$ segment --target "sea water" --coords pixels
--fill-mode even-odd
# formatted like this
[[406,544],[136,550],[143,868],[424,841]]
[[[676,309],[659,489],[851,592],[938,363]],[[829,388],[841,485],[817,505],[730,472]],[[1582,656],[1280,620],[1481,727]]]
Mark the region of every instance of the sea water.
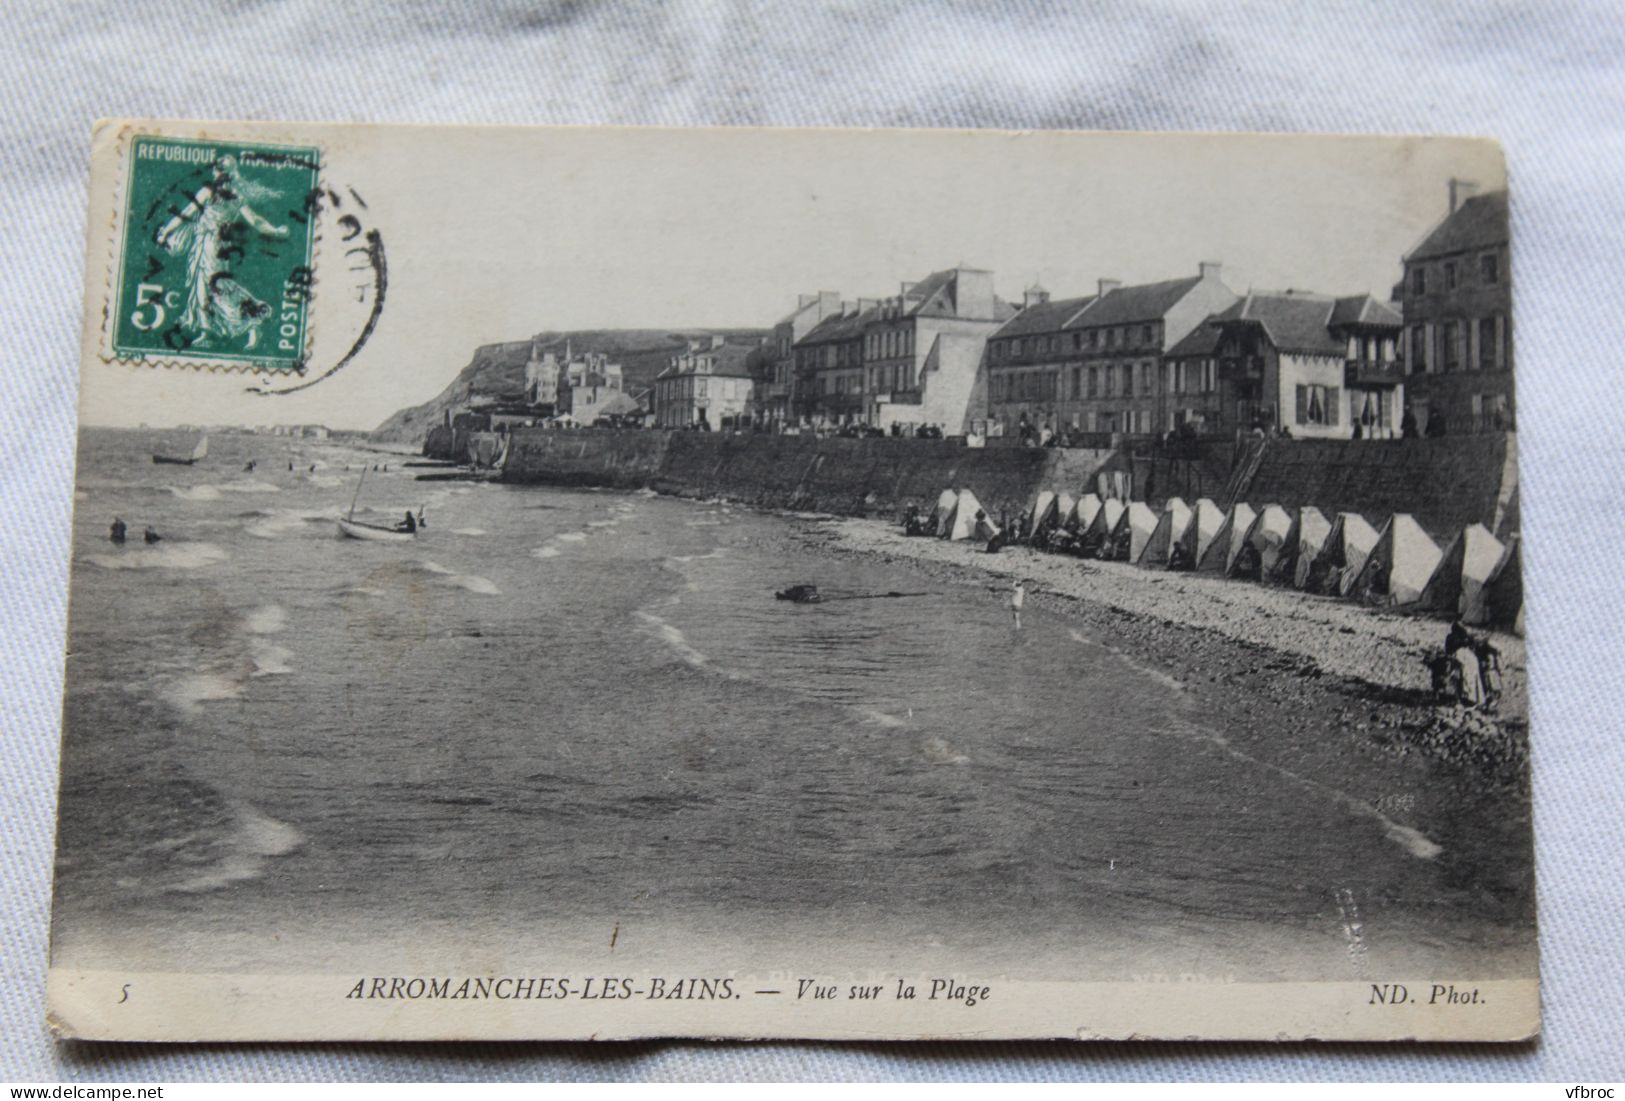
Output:
[[[1194,711],[1180,682],[1029,604],[1017,630],[1004,586],[935,581],[903,565],[829,555],[811,537],[825,521],[638,494],[419,481],[401,457],[279,437],[217,435],[202,465],[152,465],[153,433],[87,430],[80,441],[53,953],[59,966],[291,970],[425,960],[425,944],[532,950],[654,928],[723,963],[747,949],[767,961],[813,938],[835,939],[875,963],[926,953],[1023,972],[1121,978],[1158,966],[1355,978],[1368,961],[1350,945],[1350,898],[1416,903],[1383,909],[1375,951],[1440,959],[1473,943],[1471,923],[1434,910],[1466,905],[1471,889],[1441,883],[1436,851],[1336,788],[1336,777],[1303,777],[1237,752]],[[362,468],[389,463],[359,483],[359,512],[385,521],[422,508],[428,525],[411,544],[342,540],[334,522],[356,495]],[[828,599],[818,606],[776,601],[775,589],[816,583]],[[115,515],[130,525],[126,546],[106,538]]]

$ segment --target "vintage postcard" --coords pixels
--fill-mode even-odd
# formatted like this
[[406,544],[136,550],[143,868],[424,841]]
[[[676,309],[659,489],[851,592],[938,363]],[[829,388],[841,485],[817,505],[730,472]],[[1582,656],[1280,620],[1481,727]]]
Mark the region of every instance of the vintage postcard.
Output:
[[1526,1039],[1539,1030],[1507,178],[1494,142],[1455,138],[960,132],[464,128],[104,121],[93,140],[49,1006],[59,1036],[116,1040],[732,1037]]

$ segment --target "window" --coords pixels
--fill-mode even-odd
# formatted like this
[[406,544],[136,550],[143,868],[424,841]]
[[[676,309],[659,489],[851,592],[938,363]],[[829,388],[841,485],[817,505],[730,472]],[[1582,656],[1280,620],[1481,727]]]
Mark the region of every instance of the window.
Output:
[[1416,374],[1426,373],[1426,335],[1425,326],[1421,324],[1412,325],[1411,332],[1409,374]]
[[1481,254],[1479,261],[1479,274],[1481,282],[1490,285],[1497,284],[1499,280],[1499,256],[1494,253]]
[[1117,345],[1118,330],[1109,328],[1106,332],[1106,348],[1115,348]]
[[1087,373],[1087,397],[1094,398],[1098,396],[1098,368],[1094,366],[1089,366]]
[[1217,390],[1216,371],[1216,361],[1210,358],[1203,361],[1204,365],[1203,388],[1203,393],[1211,393]]
[[1148,325],[1143,325],[1141,331],[1141,340],[1143,344],[1149,345],[1153,342],[1152,326]]
[[1425,268],[1419,265],[1411,271],[1411,294],[1416,295],[1422,295],[1427,293]]
[[1152,364],[1149,362],[1143,362],[1140,368],[1140,393],[1143,395],[1150,395],[1153,391],[1153,381]]
[[1099,330],[1090,330],[1088,334],[1088,343],[1091,350],[1099,347]]
[[1336,426],[1339,422],[1341,394],[1340,388],[1299,384],[1296,388],[1296,398],[1297,424],[1304,425]]
[[1074,398],[1082,396],[1082,369],[1079,365],[1072,368],[1071,391],[1070,396]]
[[1024,343],[1022,339],[1018,338],[1013,343],[1013,351],[1016,356],[1022,356],[1024,349]]
[[1115,365],[1108,365],[1105,369],[1105,397],[1112,397],[1116,395],[1117,370]]
[[1480,369],[1491,370],[1497,367],[1496,326],[1494,317],[1485,317],[1478,321],[1478,365]]
[[1446,290],[1455,290],[1458,284],[1457,273],[1457,264],[1453,261],[1449,261],[1444,264],[1444,278]]
[[1072,346],[1074,350],[1081,349],[1083,345],[1083,334],[1080,332],[1074,332],[1072,335]]
[[1445,321],[1440,328],[1444,370],[1448,372],[1459,369],[1461,365],[1460,344],[1460,327],[1456,321]]

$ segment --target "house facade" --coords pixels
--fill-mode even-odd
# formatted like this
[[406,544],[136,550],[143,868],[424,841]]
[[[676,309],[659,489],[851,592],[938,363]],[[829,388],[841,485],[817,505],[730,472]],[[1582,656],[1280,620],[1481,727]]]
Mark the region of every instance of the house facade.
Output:
[[794,410],[799,421],[815,426],[845,425],[859,422],[863,415],[863,350],[865,326],[876,316],[874,300],[841,303],[838,311],[828,314],[793,345],[794,375]]
[[962,433],[980,407],[974,400],[986,339],[1017,312],[994,293],[992,272],[962,266],[935,272],[919,281],[901,283],[898,294],[881,300],[863,327],[861,419],[873,427],[936,425],[949,435]]
[[774,325],[765,350],[765,378],[759,379],[754,393],[756,422],[766,428],[776,429],[795,421],[797,414],[796,386],[797,378],[795,345],[821,321],[840,312],[843,306],[837,291],[819,291],[798,296],[796,308]]
[[1219,263],[1203,262],[1193,277],[1126,287],[1114,280],[1100,280],[1094,297],[1051,303],[1045,294],[1023,306],[1036,311],[1024,323],[1019,315],[989,337],[987,362],[989,418],[1006,433],[1018,432],[1022,422],[1057,431],[1151,436],[1173,429],[1182,406],[1167,385],[1167,354],[1213,314],[1233,304],[1238,298],[1223,282]]
[[1405,386],[1397,346],[1403,323],[1397,311],[1369,295],[1335,297],[1299,291],[1251,293],[1207,321],[1217,332],[1218,408],[1221,430],[1258,430],[1300,438],[1394,437],[1401,432]]
[[1406,328],[1402,347],[1412,412],[1422,429],[1434,433],[1511,429],[1515,420],[1510,286],[1511,278],[1506,191],[1473,196],[1468,182],[1451,180],[1447,215],[1405,259],[1401,296]]
[[674,429],[701,428],[711,430],[739,427],[750,423],[752,417],[754,381],[746,364],[753,349],[744,345],[726,343],[721,336],[691,339],[686,350],[672,357],[667,367],[656,376],[651,389],[654,425],[659,428]]

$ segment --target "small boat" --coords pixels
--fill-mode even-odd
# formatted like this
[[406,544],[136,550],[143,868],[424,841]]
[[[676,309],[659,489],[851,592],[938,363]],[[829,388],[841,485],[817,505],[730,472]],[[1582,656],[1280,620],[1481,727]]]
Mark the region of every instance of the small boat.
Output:
[[340,533],[344,536],[360,540],[394,542],[411,541],[415,539],[417,532],[404,530],[392,525],[371,524],[342,517],[337,520]]
[[155,452],[152,456],[152,461],[156,464],[191,465],[206,457],[208,448],[208,438],[206,434],[201,436],[190,453],[183,455],[172,455]]
[[360,478],[348,512],[345,516],[339,517],[337,522],[341,536],[366,541],[398,542],[413,541],[424,523],[421,507],[415,520],[408,512],[406,525],[368,523],[354,519],[355,508],[368,469],[363,465]]

